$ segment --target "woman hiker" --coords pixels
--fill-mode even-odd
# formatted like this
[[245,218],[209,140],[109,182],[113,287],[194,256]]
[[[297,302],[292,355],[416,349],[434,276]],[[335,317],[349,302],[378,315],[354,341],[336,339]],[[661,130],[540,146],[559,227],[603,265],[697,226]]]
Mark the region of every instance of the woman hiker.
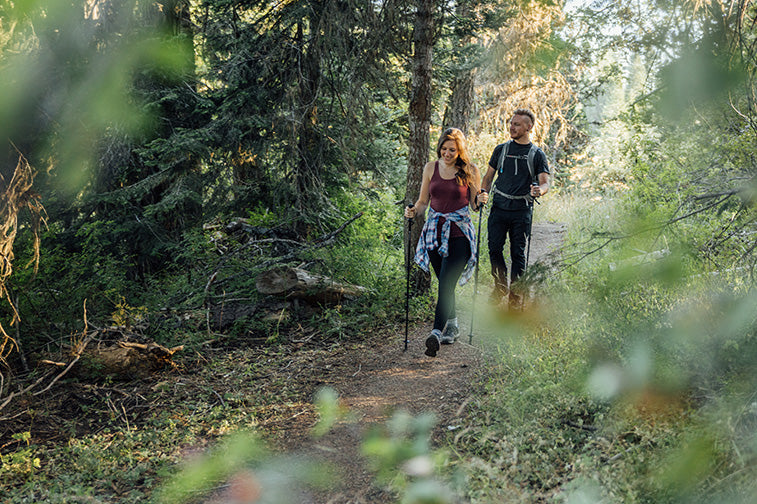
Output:
[[425,342],[427,356],[435,357],[441,344],[453,344],[459,332],[455,304],[455,283],[465,284],[473,274],[476,258],[476,243],[474,226],[470,216],[469,207],[478,210],[481,204],[486,202],[487,194],[480,194],[480,173],[470,160],[464,135],[460,129],[450,128],[443,132],[437,144],[437,160],[426,164],[423,171],[420,193],[414,205],[405,209],[405,217],[412,218],[419,212],[422,216],[428,206],[429,213],[416,248],[415,261],[427,273],[431,265],[438,279],[438,292],[433,329]]

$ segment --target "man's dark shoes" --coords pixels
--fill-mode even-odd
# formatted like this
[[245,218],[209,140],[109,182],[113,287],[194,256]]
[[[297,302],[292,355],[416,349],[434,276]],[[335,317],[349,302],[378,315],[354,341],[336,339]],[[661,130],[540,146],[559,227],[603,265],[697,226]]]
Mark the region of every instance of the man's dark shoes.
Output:
[[500,307],[508,299],[509,289],[503,285],[495,282],[495,286],[489,296],[489,303],[494,306]]
[[509,294],[508,301],[509,307],[511,311],[516,310],[522,310],[523,306],[523,299],[522,295],[515,294],[511,291]]
[[489,303],[496,306],[497,305],[501,302],[503,298],[503,294],[502,293],[499,289],[495,288],[491,291],[491,292],[489,296]]
[[439,331],[435,330],[431,334],[425,341],[426,348],[425,355],[432,357],[436,357],[437,353],[440,348],[440,343],[438,335],[436,333]]

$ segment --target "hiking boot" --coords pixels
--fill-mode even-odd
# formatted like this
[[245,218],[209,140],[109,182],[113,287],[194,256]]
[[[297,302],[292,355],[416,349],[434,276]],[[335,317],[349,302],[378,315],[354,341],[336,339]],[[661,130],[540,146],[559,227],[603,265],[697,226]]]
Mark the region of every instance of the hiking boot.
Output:
[[459,329],[457,325],[450,325],[448,324],[445,328],[440,339],[442,344],[453,344],[458,337]]
[[425,342],[426,348],[425,355],[432,357],[436,357],[437,353],[440,348],[440,338],[439,340],[440,332],[435,328]]
[[495,285],[489,296],[489,301],[491,305],[497,306],[501,304],[506,298],[508,294],[509,290],[507,287],[495,281]]
[[508,302],[510,310],[520,310],[523,308],[522,299],[522,295],[515,294],[511,291],[508,298]]

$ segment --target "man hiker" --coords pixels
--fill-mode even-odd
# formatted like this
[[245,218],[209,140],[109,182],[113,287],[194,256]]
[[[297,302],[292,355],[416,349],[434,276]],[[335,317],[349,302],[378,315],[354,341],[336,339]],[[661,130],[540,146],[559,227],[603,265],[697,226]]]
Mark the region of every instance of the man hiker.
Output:
[[[493,194],[493,201],[488,222],[488,244],[492,273],[495,285],[492,295],[492,301],[499,305],[507,295],[511,309],[521,306],[522,292],[513,292],[513,285],[524,272],[526,265],[526,246],[530,235],[534,199],[547,193],[549,189],[549,169],[546,156],[541,149],[532,144],[530,134],[535,122],[534,114],[528,109],[519,108],[515,110],[510,121],[510,140],[495,147],[490,159],[488,169],[482,181],[482,190]],[[511,275],[509,284],[503,250],[508,237],[510,241]]]

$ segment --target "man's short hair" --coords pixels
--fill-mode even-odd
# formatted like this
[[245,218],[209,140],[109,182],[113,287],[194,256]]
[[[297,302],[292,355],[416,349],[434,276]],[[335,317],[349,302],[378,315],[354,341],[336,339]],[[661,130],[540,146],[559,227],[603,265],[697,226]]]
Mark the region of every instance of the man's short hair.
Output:
[[531,110],[524,108],[518,108],[513,112],[513,116],[518,115],[520,115],[528,117],[533,125],[535,125],[535,116]]

